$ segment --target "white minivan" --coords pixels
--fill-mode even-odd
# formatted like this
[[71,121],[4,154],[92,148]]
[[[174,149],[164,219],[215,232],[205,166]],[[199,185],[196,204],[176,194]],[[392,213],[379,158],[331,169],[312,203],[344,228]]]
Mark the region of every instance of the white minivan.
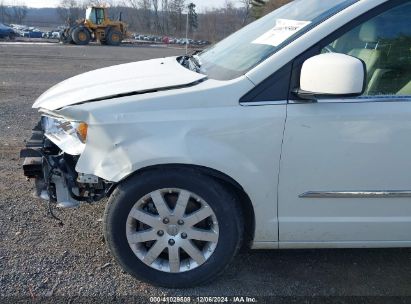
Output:
[[109,248],[120,265],[133,276],[156,285],[176,288],[198,285],[212,280],[224,270],[242,245],[257,249],[366,247],[411,247],[411,0],[296,0],[251,24],[200,54],[158,59],[115,66],[86,73],[67,80],[46,91],[35,103],[42,116],[22,154],[25,176],[35,179],[37,196],[63,208],[76,207],[82,202],[91,203],[109,197],[104,219],[104,234]]

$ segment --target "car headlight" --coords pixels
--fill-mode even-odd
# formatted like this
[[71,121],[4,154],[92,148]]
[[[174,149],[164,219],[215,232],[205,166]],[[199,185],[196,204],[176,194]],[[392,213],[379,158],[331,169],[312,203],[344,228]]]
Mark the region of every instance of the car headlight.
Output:
[[70,121],[62,119],[52,117],[48,116],[42,116],[42,124],[46,137],[56,145],[64,152],[71,155],[80,155],[83,151],[85,147],[85,143],[87,138],[88,125],[84,122]]

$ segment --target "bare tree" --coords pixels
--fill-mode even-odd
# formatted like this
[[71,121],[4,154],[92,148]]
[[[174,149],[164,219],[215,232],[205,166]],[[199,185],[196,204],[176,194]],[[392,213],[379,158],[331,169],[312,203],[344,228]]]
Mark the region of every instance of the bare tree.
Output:
[[82,2],[84,7],[95,6],[114,6],[114,2],[111,0],[87,0]]
[[253,0],[239,0],[242,5],[242,7],[244,11],[242,21],[242,26],[246,25],[249,21],[251,14],[252,4]]
[[79,19],[84,15],[84,9],[80,3],[78,1],[74,0],[61,0],[60,3],[59,7],[57,8],[57,12],[62,21],[71,26]]
[[183,16],[183,12],[185,8],[185,0],[171,0],[169,4],[169,8],[170,22],[172,27],[171,31],[176,34],[180,35],[183,33],[185,22]]
[[168,34],[170,33],[169,24],[169,1],[167,0],[162,0],[162,8],[161,6],[162,14],[162,26],[163,32]]
[[223,36],[227,36],[242,27],[241,14],[238,8],[236,8],[236,7],[232,1],[228,0],[226,0],[225,5],[222,10],[222,18],[221,22],[224,23],[220,26],[222,26],[221,32]]
[[201,28],[200,26],[201,31],[200,32],[202,39],[207,39],[207,40],[215,42],[219,40],[219,34],[220,30],[218,24],[220,23],[219,20],[222,19],[220,16],[221,15],[219,11],[215,9],[206,9],[200,17],[199,20],[201,24]]
[[20,24],[22,24],[27,15],[28,11],[28,9],[26,5],[23,5],[19,3],[19,4],[12,7],[11,10],[11,14],[13,22]]
[[8,23],[9,21],[9,17],[7,7],[4,3],[4,0],[1,0],[0,3],[0,22]]
[[159,12],[159,1],[157,0],[152,0],[152,4],[154,11],[154,27],[155,31],[157,34],[161,32],[162,32],[160,21]]
[[28,13],[28,9],[27,6],[23,3],[19,1],[15,1],[10,5],[6,5],[4,0],[0,0],[0,22],[9,23],[17,23],[22,24]]
[[252,0],[253,11],[253,15],[257,18],[258,18],[265,15],[282,6],[292,1],[293,0]]
[[133,8],[141,13],[137,16],[142,20],[139,20],[140,28],[144,30],[145,31],[150,31],[151,29],[151,9],[152,5],[151,4],[151,0],[126,0],[126,4],[127,4]]

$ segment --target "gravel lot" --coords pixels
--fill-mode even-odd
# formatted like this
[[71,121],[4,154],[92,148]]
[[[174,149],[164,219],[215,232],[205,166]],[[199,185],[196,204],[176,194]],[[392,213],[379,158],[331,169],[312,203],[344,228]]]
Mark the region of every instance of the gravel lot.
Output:
[[118,266],[107,251],[101,236],[101,219],[105,205],[84,206],[77,210],[62,211],[57,214],[65,221],[63,228],[47,216],[45,206],[39,201],[31,197],[31,184],[25,180],[20,169],[21,163],[18,157],[19,150],[39,116],[31,108],[33,101],[47,88],[73,75],[101,67],[133,61],[178,54],[183,51],[175,49],[139,47],[124,47],[116,48],[96,46],[81,47],[53,45],[8,44],[0,43],[0,289],[0,302],[9,296],[8,301],[41,296],[78,297],[91,296],[116,298],[145,295],[156,296],[170,295],[259,296],[411,296],[411,249],[392,249],[252,251],[241,253],[223,276],[212,284],[194,289],[180,290],[170,290],[158,288],[136,281]]

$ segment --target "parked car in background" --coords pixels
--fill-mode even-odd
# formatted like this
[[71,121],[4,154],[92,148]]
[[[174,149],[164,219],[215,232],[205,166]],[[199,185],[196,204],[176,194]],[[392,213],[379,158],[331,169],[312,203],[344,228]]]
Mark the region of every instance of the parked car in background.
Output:
[[42,38],[43,36],[43,32],[39,30],[33,29],[35,30],[31,30],[24,32],[23,37],[30,38]]
[[51,37],[52,39],[56,39],[59,40],[60,38],[60,31],[53,31]]
[[24,25],[16,24],[10,24],[10,27],[14,28],[13,29],[18,35],[19,36],[23,37],[24,36],[24,32],[27,32],[28,31],[28,27]]
[[6,25],[2,23],[0,23],[0,38],[5,38],[14,39],[17,35],[17,34],[11,27]]
[[58,39],[56,40],[60,39],[60,32],[57,30],[53,30],[51,31],[45,32],[42,34],[42,38],[49,39]]
[[411,0],[295,0],[249,25],[212,47],[196,55],[185,55],[120,65],[89,72],[64,81],[43,94],[32,106],[41,112],[41,119],[21,155],[25,159],[23,167],[26,177],[34,178],[38,197],[63,208],[77,207],[82,203],[93,203],[109,197],[104,217],[105,240],[118,263],[133,276],[156,285],[171,287],[189,287],[214,280],[224,270],[243,244],[255,249],[385,247],[411,247]]

